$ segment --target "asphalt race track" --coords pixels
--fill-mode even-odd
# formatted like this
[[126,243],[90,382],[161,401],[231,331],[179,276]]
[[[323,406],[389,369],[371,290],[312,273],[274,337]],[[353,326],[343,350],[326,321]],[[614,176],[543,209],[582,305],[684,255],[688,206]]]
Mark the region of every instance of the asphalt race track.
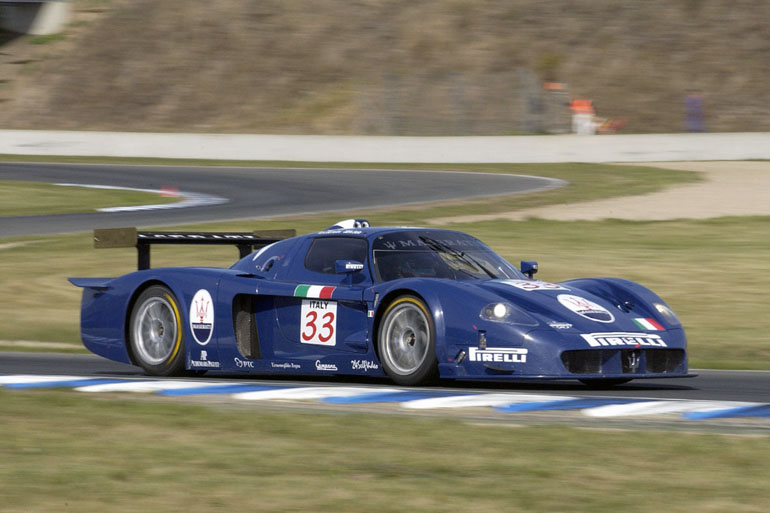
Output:
[[92,355],[0,353],[0,388],[11,391],[65,389],[88,394],[120,393],[124,397],[152,396],[157,400],[185,400],[203,404],[266,409],[412,415],[449,416],[471,422],[565,424],[604,429],[608,428],[633,429],[645,428],[766,434],[770,432],[770,403],[765,402],[770,381],[770,372],[704,370],[696,379],[641,380],[606,390],[589,388],[573,382],[444,382],[432,387],[397,387],[383,378],[310,377],[252,376],[210,372],[203,376],[184,378],[156,378],[147,376],[138,368],[106,361]]
[[[639,380],[598,392],[604,396],[641,397],[646,398],[765,402],[770,400],[770,371],[743,371],[695,370],[698,376],[694,378]],[[119,377],[124,378],[148,378],[141,368],[107,360],[95,355],[42,353],[0,352],[0,374],[76,375],[97,378]],[[530,392],[558,395],[567,393],[574,396],[596,396],[597,392],[576,381],[542,381],[534,382],[522,380],[511,382],[442,382],[445,390],[469,390],[489,392],[499,391]],[[287,383],[286,378],[252,376],[209,371],[204,378],[233,379],[258,383]],[[336,377],[333,382],[372,384],[376,383],[382,386],[393,386],[386,379],[370,380],[362,378]],[[291,378],[293,383],[300,383],[304,386],[330,382],[314,376],[297,381],[296,377]]]
[[163,187],[176,187],[181,192],[209,194],[228,201],[214,205],[175,209],[131,212],[25,216],[0,218],[0,237],[89,231],[95,228],[134,226],[139,227],[181,224],[369,208],[505,194],[527,193],[562,186],[564,182],[547,178],[498,174],[452,172],[322,169],[150,166],[53,164],[0,163],[0,180],[30,181],[115,186],[159,190]]
[[[470,173],[325,169],[281,169],[49,164],[0,164],[0,180],[16,180],[158,189],[164,186],[177,187],[181,192],[206,194],[227,199],[220,204],[164,210],[0,218],[0,237],[88,231],[98,227],[135,226],[142,227],[368,208],[493,195],[531,192],[561,186],[564,182],[534,177]],[[515,397],[529,397],[532,404],[540,404],[552,397],[555,402],[616,401],[648,403],[660,400],[662,411],[689,411],[687,404],[709,411],[730,411],[760,422],[746,424],[749,428],[764,431],[770,428],[770,371],[734,371],[696,370],[698,377],[685,379],[638,380],[607,390],[592,390],[577,382],[563,381],[473,382],[443,382],[439,388],[399,389],[398,394],[428,394],[440,401],[450,395],[462,401],[468,395],[494,401],[521,400]],[[23,388],[28,377],[60,376],[69,380],[100,381],[131,380],[141,383],[150,380],[162,387],[165,380],[147,377],[140,368],[108,361],[94,355],[42,353],[0,352],[0,386]],[[237,375],[210,372],[202,378],[187,378],[208,385],[212,379],[219,383],[232,383],[234,387],[289,388],[303,395],[306,388],[318,387],[348,393],[360,393],[362,386],[376,395],[393,386],[388,381],[335,377],[292,378]],[[623,421],[637,426],[633,416]],[[345,404],[341,398],[331,397],[336,403]],[[168,379],[169,386],[180,384]],[[547,406],[554,411],[563,407]]]

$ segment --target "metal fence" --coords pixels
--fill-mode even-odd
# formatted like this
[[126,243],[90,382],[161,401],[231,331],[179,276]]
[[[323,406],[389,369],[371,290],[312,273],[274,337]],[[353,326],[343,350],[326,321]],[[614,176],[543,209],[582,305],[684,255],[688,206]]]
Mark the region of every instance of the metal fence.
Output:
[[367,82],[358,84],[356,96],[357,121],[353,131],[363,134],[402,135],[505,135],[521,133],[567,133],[570,128],[569,98],[566,89],[547,90],[532,71],[523,69],[511,72],[476,74],[454,72],[410,74],[383,73]]

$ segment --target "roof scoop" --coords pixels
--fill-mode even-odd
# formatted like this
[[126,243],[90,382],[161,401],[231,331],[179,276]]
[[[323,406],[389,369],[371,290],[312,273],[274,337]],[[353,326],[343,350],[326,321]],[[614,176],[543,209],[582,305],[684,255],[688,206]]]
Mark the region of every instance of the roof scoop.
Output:
[[364,219],[348,219],[336,223],[335,225],[328,228],[329,230],[336,229],[348,229],[363,228],[367,228],[371,226],[368,220]]

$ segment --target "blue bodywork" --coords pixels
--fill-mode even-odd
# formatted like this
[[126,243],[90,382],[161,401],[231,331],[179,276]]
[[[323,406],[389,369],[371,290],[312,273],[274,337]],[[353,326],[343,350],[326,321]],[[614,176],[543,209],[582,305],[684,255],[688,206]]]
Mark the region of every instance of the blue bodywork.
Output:
[[[379,357],[376,339],[382,314],[391,301],[406,294],[422,299],[433,318],[439,376],[448,379],[632,379],[688,376],[685,333],[677,317],[659,296],[637,283],[615,278],[579,279],[553,284],[529,278],[507,262],[499,267],[500,277],[425,277],[417,273],[384,276],[376,261],[385,262],[389,248],[418,242],[435,249],[472,239],[474,246],[500,259],[478,240],[460,232],[418,228],[368,227],[352,229],[333,229],[279,241],[239,260],[228,269],[179,267],[141,270],[115,278],[70,278],[71,283],[83,288],[81,327],[83,344],[93,353],[118,362],[135,363],[128,341],[128,325],[134,302],[143,290],[158,283],[170,288],[180,304],[187,369],[266,374],[335,374],[385,376]],[[205,289],[212,299],[213,319],[210,338],[204,342],[193,331],[197,292]],[[332,255],[332,269],[313,269],[306,256],[315,241],[330,238],[340,245],[340,255]],[[317,324],[308,325],[308,310],[314,310]],[[452,245],[453,258],[465,256]]]

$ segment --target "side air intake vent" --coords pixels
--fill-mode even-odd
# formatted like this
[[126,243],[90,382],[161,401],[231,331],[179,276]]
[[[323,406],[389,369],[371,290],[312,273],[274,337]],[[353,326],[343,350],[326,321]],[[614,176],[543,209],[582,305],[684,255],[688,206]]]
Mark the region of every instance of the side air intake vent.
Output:
[[234,330],[238,349],[243,356],[250,359],[260,359],[261,355],[259,345],[257,327],[254,312],[254,302],[252,296],[242,294],[235,296],[233,306],[233,314]]

